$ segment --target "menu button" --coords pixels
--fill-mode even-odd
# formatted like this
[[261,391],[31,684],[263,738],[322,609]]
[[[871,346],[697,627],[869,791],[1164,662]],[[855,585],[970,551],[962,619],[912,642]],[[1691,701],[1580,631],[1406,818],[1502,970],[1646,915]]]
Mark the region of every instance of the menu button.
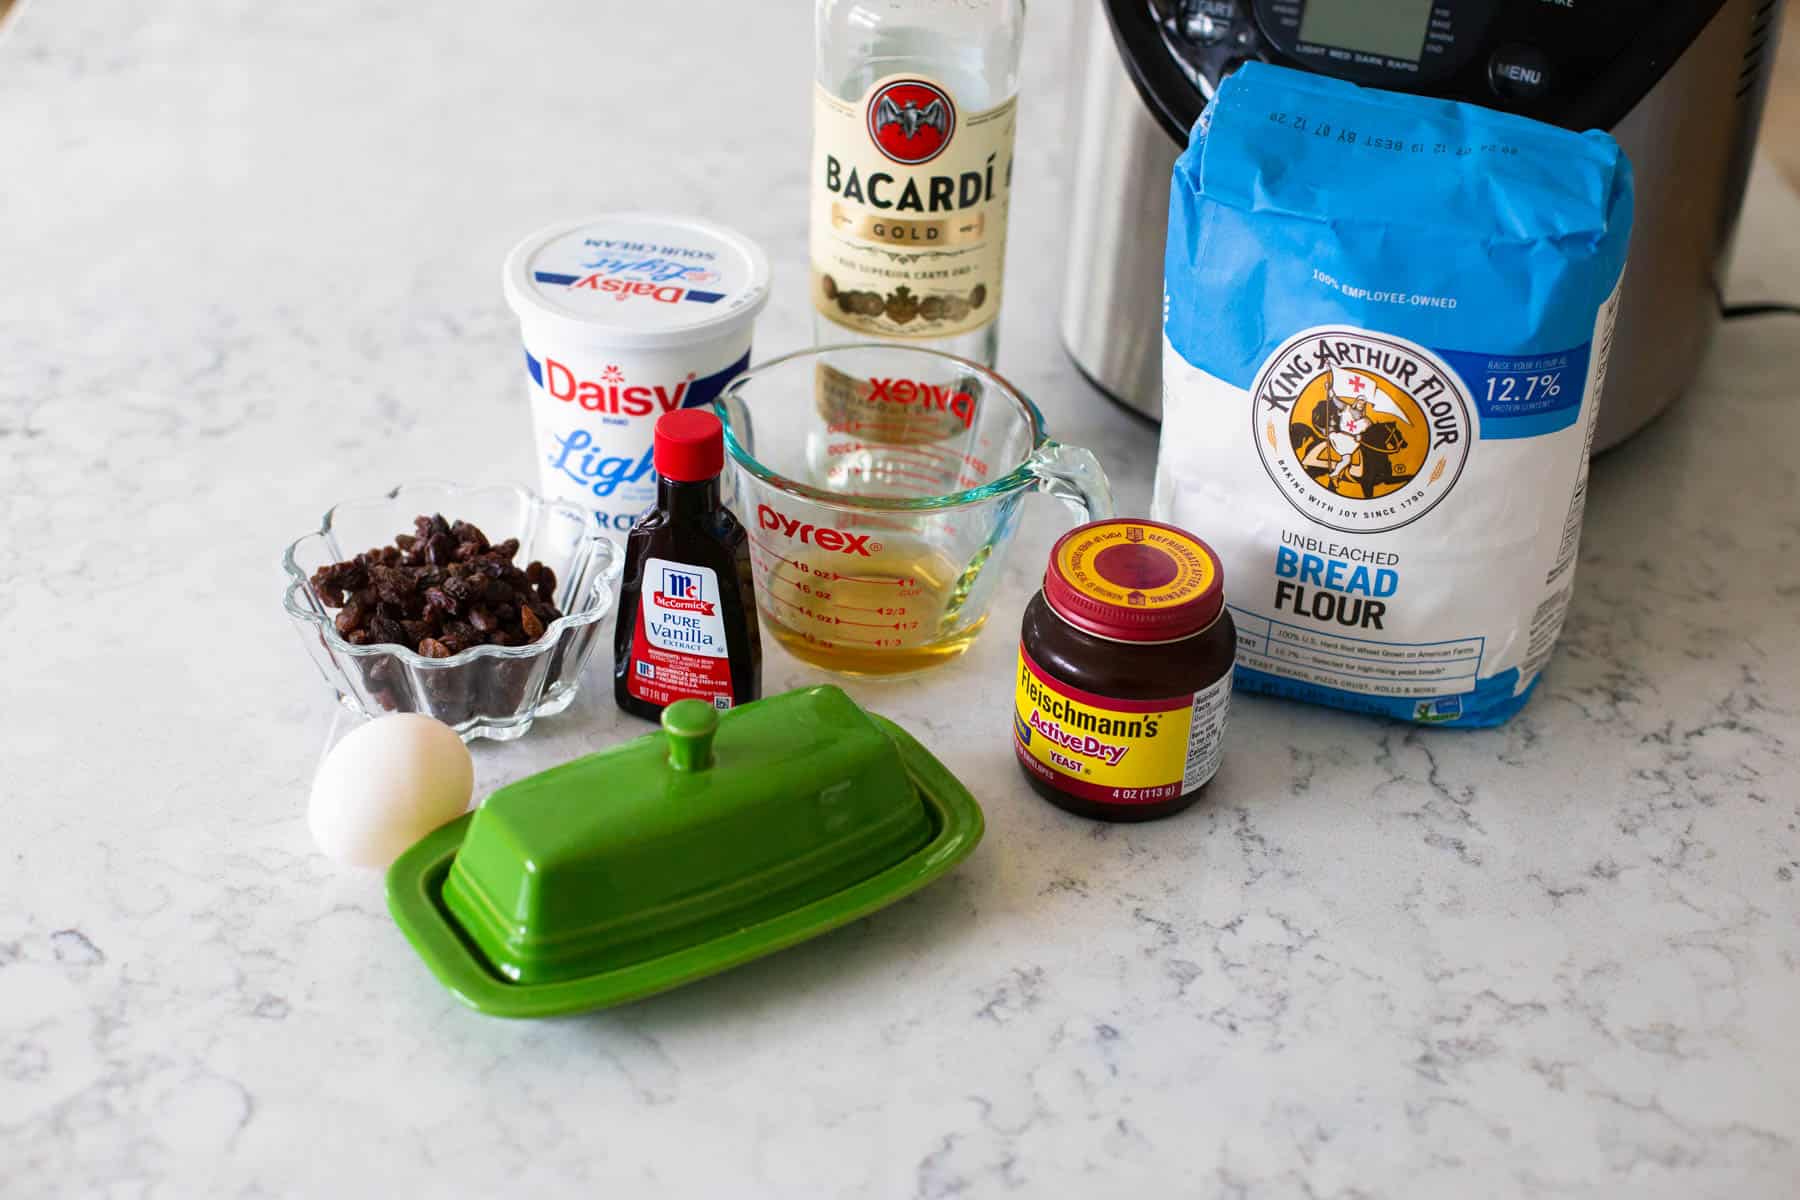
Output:
[[1532,47],[1517,44],[1499,47],[1489,60],[1488,69],[1490,85],[1496,94],[1502,98],[1516,100],[1532,100],[1546,92],[1550,85],[1550,68],[1548,59],[1542,52]]

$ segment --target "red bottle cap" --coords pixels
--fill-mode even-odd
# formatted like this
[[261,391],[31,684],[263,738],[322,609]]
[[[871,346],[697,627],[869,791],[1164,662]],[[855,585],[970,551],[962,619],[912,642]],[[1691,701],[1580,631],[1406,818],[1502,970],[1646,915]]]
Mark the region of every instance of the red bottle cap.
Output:
[[659,477],[680,482],[699,482],[719,476],[724,467],[724,450],[722,424],[713,413],[704,409],[676,409],[661,416],[654,427],[654,466]]
[[1044,596],[1051,609],[1075,627],[1100,637],[1129,642],[1177,641],[1205,629],[1217,619],[1223,607],[1222,569],[1216,553],[1202,541],[1173,526],[1146,520],[1111,519],[1086,524],[1064,535],[1053,548],[1044,582]]

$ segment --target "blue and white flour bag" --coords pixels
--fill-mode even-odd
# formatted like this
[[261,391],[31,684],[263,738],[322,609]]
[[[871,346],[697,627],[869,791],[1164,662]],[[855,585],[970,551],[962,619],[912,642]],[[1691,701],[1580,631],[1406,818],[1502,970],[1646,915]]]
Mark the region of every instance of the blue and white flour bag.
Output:
[[1174,169],[1165,271],[1164,414],[1153,515],[1202,532],[1222,558],[1238,639],[1238,687],[1418,721],[1477,726],[1504,722],[1524,705],[1557,640],[1571,596],[1593,432],[1632,219],[1632,169],[1613,138],[1601,132],[1575,133],[1473,106],[1367,89],[1342,81],[1251,62],[1223,83]]

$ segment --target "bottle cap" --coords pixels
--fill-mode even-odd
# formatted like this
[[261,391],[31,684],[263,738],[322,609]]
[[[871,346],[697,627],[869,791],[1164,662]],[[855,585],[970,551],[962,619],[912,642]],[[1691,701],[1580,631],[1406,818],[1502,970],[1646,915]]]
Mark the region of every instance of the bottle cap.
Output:
[[1083,525],[1065,535],[1054,545],[1044,582],[1045,601],[1058,616],[1083,631],[1112,640],[1136,642],[1174,641],[1196,634],[1216,621],[1223,607],[1222,569],[1216,553],[1201,540],[1176,527],[1146,520],[1110,519]]
[[724,463],[723,432],[721,422],[712,412],[704,409],[678,409],[661,415],[654,428],[654,466],[659,477],[680,482],[696,482],[714,478],[721,473]]

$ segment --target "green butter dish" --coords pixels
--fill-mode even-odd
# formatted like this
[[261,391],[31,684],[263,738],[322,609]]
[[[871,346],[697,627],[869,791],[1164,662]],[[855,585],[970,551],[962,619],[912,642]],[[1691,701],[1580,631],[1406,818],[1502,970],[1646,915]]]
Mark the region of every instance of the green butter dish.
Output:
[[866,712],[837,687],[821,686],[789,692],[718,713],[700,701],[681,701],[664,711],[662,731],[564,764],[496,790],[481,808],[433,832],[399,856],[387,874],[388,906],[398,925],[435,975],[463,1002],[491,1016],[538,1017],[603,1008],[672,988],[798,943],[871,913],[926,885],[970,854],[983,833],[983,814],[968,790],[921,745],[892,722]]

